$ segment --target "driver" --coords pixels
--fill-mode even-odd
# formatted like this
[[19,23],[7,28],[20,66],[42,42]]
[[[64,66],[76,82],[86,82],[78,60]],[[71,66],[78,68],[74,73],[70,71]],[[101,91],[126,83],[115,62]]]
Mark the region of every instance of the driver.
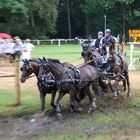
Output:
[[[110,51],[105,49],[107,48],[105,47],[108,46],[111,42],[112,46],[112,51],[115,51],[115,47],[116,41],[114,37],[112,36],[111,35],[111,30],[110,29],[106,29],[105,32],[105,37],[102,38],[100,42],[100,49],[106,50],[108,52]],[[109,47],[110,47],[110,46],[109,45]],[[108,49],[109,49],[109,48],[108,47]]]

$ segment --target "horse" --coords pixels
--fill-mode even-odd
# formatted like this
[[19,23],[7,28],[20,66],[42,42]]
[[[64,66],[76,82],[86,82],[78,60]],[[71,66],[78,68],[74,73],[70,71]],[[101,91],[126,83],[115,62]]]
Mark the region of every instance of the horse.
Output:
[[[102,56],[101,55],[96,49],[92,48],[88,48],[86,52],[82,52],[83,58],[84,56],[85,63],[89,63],[87,62],[92,61],[92,64],[96,67],[101,71],[103,71]],[[108,90],[107,84],[104,82],[103,81],[101,76],[99,79],[99,84],[103,86],[101,86],[102,90],[102,91],[107,92]],[[112,89],[111,85],[109,83],[110,88]]]
[[118,97],[119,93],[119,81],[123,81],[124,91],[126,90],[126,81],[127,83],[128,91],[127,96],[131,96],[130,82],[129,77],[128,69],[128,65],[126,60],[125,57],[117,54],[116,53],[114,50],[112,43],[111,43],[106,46],[105,47],[108,60],[108,70],[106,71],[111,72],[115,73],[113,74],[115,75],[111,78],[115,80],[114,85],[114,96],[115,98]]
[[94,88],[95,94],[98,94],[97,80],[100,76],[100,74],[98,70],[94,67],[92,65],[88,64],[83,65],[77,68],[66,68],[59,60],[55,59],[47,59],[45,63],[42,63],[42,66],[41,64],[38,78],[42,79],[42,75],[43,75],[46,73],[50,72],[54,75],[58,89],[59,89],[59,94],[58,98],[56,102],[56,112],[58,117],[62,117],[60,105],[61,100],[66,93],[69,93],[70,99],[70,109],[75,112],[82,112],[79,110],[80,109],[75,107],[76,103],[76,98],[79,94],[81,92],[79,91],[84,89],[84,90],[89,98],[90,105],[89,106],[88,112],[90,112],[96,108],[95,99],[93,95],[91,93],[89,89],[90,84]]
[[[39,65],[43,62],[38,59],[29,59],[31,60],[24,59],[26,60],[21,60],[23,61],[23,65],[21,67],[21,73],[22,71],[20,81],[23,83],[29,78],[32,73],[34,73],[37,79],[37,85],[40,93],[41,105],[41,112],[44,112],[45,110],[45,98],[47,93],[51,93],[51,103],[50,101],[51,106],[55,109],[55,107],[56,107],[54,102],[56,94],[57,88],[55,84],[53,83],[46,84],[42,83],[43,82],[38,79],[39,69]],[[46,76],[47,79],[50,80],[54,80],[54,78],[52,74],[52,73],[49,72]]]

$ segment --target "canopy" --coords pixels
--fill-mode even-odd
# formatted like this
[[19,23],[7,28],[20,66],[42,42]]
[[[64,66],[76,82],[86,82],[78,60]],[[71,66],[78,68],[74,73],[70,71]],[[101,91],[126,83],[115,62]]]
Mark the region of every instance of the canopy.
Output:
[[9,34],[5,33],[0,33],[0,38],[4,39],[8,39],[13,37]]

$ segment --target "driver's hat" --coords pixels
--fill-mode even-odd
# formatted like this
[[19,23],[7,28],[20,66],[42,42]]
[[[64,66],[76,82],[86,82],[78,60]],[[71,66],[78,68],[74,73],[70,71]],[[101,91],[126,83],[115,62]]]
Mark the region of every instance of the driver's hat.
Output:
[[100,31],[99,30],[98,35],[103,35],[103,33],[104,32]]
[[110,29],[106,29],[105,32],[106,33],[111,33],[111,30]]

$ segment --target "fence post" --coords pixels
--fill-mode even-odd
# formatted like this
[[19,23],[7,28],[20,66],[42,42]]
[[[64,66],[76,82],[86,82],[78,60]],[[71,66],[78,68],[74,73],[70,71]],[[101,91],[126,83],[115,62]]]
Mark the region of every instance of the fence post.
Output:
[[59,38],[58,40],[58,46],[62,45],[61,44],[61,40]]
[[15,60],[15,81],[16,95],[16,105],[20,105],[20,87],[19,74],[19,69],[20,61],[19,60]]
[[37,45],[40,45],[40,40],[37,40]]

